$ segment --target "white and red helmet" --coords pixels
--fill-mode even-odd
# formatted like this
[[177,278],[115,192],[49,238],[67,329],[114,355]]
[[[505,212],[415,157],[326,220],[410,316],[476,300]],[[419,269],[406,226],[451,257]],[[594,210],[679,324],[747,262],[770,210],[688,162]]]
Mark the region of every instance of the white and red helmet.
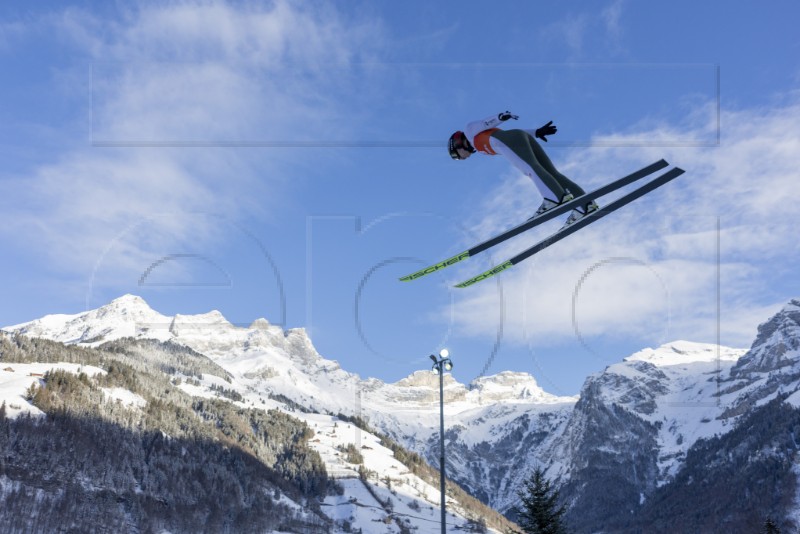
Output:
[[466,135],[463,131],[457,131],[450,136],[448,146],[448,150],[451,157],[456,160],[462,160],[467,158],[476,151],[469,142]]

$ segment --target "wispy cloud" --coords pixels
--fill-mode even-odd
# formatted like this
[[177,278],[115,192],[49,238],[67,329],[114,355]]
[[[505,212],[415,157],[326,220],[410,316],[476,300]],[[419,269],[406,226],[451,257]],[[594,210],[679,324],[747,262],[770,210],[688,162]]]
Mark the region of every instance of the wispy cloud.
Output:
[[566,56],[574,59],[578,57],[583,53],[584,49],[583,45],[586,38],[586,34],[590,26],[590,18],[588,14],[585,13],[581,14],[572,14],[568,17],[550,24],[541,31],[541,40],[548,41],[556,40],[564,44],[569,52]]
[[[627,148],[631,139],[673,139],[678,135],[704,137],[714,125],[703,108],[695,111],[693,125],[657,125],[645,130],[597,137],[603,147],[617,144],[617,148],[590,148],[572,151],[561,168],[567,175],[580,175],[579,169],[594,169],[594,178],[584,185],[592,187],[662,156],[688,172],[668,185],[501,275],[503,302],[498,299],[496,287],[486,282],[465,291],[455,313],[460,333],[493,336],[492,328],[485,331],[483,318],[501,306],[505,309],[505,337],[519,343],[535,339],[538,344],[556,344],[575,336],[576,320],[582,336],[636,336],[644,344],[668,330],[668,337],[715,341],[718,327],[724,344],[745,345],[751,341],[758,322],[785,300],[794,296],[774,292],[773,279],[799,260],[796,207],[786,199],[800,175],[800,99],[778,107],[723,111],[723,131],[720,147]],[[483,209],[483,216],[476,224],[484,234],[497,231],[529,216],[535,200],[523,209],[507,199],[521,196],[519,176],[508,177]],[[515,253],[556,227],[523,236],[494,255],[495,262]],[[508,212],[497,220],[496,208],[502,204]],[[463,275],[481,269],[473,264]]]
[[621,22],[625,0],[613,0],[605,7],[599,10],[594,5],[592,9],[578,12],[572,11],[562,18],[546,26],[541,32],[543,41],[559,43],[558,49],[567,51],[566,56],[571,60],[583,59],[587,54],[595,54],[598,49],[614,54],[618,54],[624,51],[622,46],[624,35],[623,26]]
[[618,51],[620,50],[623,34],[623,27],[621,22],[625,0],[613,0],[607,7],[602,10],[601,17],[604,23],[606,34],[612,48]]
[[18,38],[26,33],[27,29],[26,25],[21,22],[15,21],[10,22],[0,22],[0,50],[5,50],[10,48],[12,43],[16,41]]
[[[223,241],[224,233],[198,214],[223,213],[235,217],[262,215],[279,204],[289,167],[281,155],[239,151],[212,146],[216,140],[284,139],[300,130],[299,119],[320,129],[341,126],[342,110],[334,98],[347,82],[325,65],[345,65],[366,57],[379,43],[373,23],[346,19],[332,7],[282,1],[267,4],[184,1],[122,8],[112,20],[72,7],[37,21],[56,35],[73,56],[88,58],[93,66],[91,121],[93,140],[117,143],[116,148],[74,147],[48,157],[49,162],[20,175],[6,178],[0,206],[0,239],[17,244],[57,265],[60,273],[87,274],[112,243],[118,250],[110,264],[121,271],[138,269],[177,243],[203,244]],[[129,232],[130,228],[144,221],[158,221],[158,233]],[[183,149],[169,146],[187,141],[205,143],[202,148]],[[87,73],[85,61],[80,66],[57,64],[59,70],[70,68]],[[125,146],[130,139],[150,146]],[[300,171],[309,162],[293,162]],[[4,25],[3,34],[15,29]],[[327,96],[319,88],[331,89]]]
[[[376,48],[360,46],[365,42],[377,42],[374,25],[349,24],[330,8],[305,10],[287,2],[276,2],[271,9],[248,7],[235,8],[223,3],[178,5],[143,12],[137,24],[122,27],[107,46],[108,50],[96,58],[93,76],[93,139],[98,141],[176,144],[199,142],[213,145],[217,140],[235,144],[268,141],[303,140],[311,131],[316,135],[347,126],[337,100],[354,89],[347,72],[353,61],[365,61]],[[105,42],[99,44],[89,41],[86,46],[102,49]]]

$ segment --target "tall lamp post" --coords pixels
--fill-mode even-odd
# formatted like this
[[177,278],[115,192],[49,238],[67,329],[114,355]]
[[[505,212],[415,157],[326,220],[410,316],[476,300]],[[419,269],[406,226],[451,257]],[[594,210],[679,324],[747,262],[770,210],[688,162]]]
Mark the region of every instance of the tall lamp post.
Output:
[[440,395],[440,481],[441,503],[441,533],[446,534],[446,506],[445,483],[445,454],[444,431],[443,398],[443,382],[444,372],[452,370],[453,365],[449,357],[449,351],[446,349],[442,349],[439,354],[439,359],[434,355],[429,355],[433,363],[432,371],[439,375]]

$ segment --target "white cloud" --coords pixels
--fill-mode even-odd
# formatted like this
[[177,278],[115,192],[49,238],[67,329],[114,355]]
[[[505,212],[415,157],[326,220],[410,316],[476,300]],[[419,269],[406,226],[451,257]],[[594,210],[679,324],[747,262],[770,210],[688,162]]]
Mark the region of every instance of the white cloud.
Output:
[[[666,329],[670,339],[716,340],[718,327],[724,344],[747,345],[752,341],[756,326],[784,300],[797,296],[795,286],[777,287],[777,272],[790,272],[800,259],[797,241],[797,209],[790,197],[800,173],[800,100],[770,109],[730,110],[722,112],[722,135],[719,147],[631,147],[633,140],[677,139],[680,134],[687,139],[705,138],[715,125],[704,108],[692,113],[691,124],[654,126],[649,129],[596,137],[599,147],[574,150],[567,158],[571,164],[557,164],[565,174],[575,176],[577,168],[595,170],[589,188],[662,157],[688,171],[674,182],[501,274],[503,302],[498,299],[496,285],[486,281],[464,291],[454,313],[460,334],[494,336],[482,317],[495,315],[498,305],[505,310],[504,336],[515,343],[559,344],[574,336],[573,299],[578,287],[575,310],[582,336],[636,337],[646,344],[661,340]],[[536,204],[535,196],[522,208],[518,197],[529,197],[515,175],[498,186],[476,224],[486,236],[525,219]],[[519,237],[493,254],[492,260],[474,261],[452,277],[456,282],[506,259],[558,227],[554,226]],[[503,205],[504,213],[498,218],[497,207]],[[721,264],[717,264],[718,239]],[[718,278],[720,291],[718,319]]]
[[580,58],[588,52],[595,53],[599,47],[614,54],[618,54],[624,51],[622,47],[623,33],[621,21],[623,14],[624,0],[612,0],[606,7],[599,9],[594,6],[589,10],[581,12],[570,12],[562,18],[548,25],[541,30],[542,39],[546,42],[555,41],[559,43],[558,48],[563,51],[566,47],[568,57],[574,60]]
[[[125,140],[193,142],[235,141],[250,142],[304,140],[310,135],[319,137],[336,128],[346,127],[337,99],[353,89],[347,69],[354,60],[367,60],[378,41],[374,25],[347,22],[329,8],[304,9],[288,2],[275,2],[271,8],[234,7],[221,3],[180,4],[140,11],[136,23],[120,29],[109,42],[87,44],[93,49],[107,50],[95,53],[93,127],[96,140],[116,142]],[[369,40],[373,46],[361,46]]]
[[623,33],[622,26],[620,22],[623,13],[622,11],[624,0],[615,0],[601,11],[601,18],[605,25],[605,29],[613,48],[619,49]]
[[[367,21],[347,20],[330,6],[279,1],[268,4],[191,1],[149,4],[118,12],[112,21],[72,7],[38,22],[57,35],[73,57],[89,57],[93,66],[91,124],[93,141],[117,143],[136,141],[156,146],[124,146],[113,148],[70,148],[60,154],[48,154],[48,163],[5,181],[0,208],[0,239],[22,245],[56,264],[59,272],[86,275],[112,244],[117,249],[110,266],[125,271],[138,268],[178,243],[212,244],[223,239],[224,231],[198,214],[227,214],[234,218],[262,214],[279,203],[289,167],[282,154],[212,148],[170,148],[169,144],[293,139],[303,128],[318,133],[341,125],[342,108],[336,104],[336,90],[345,91],[350,80],[324,65],[349,65],[379,47],[378,28]],[[56,64],[56,69],[74,68],[86,73],[86,62],[77,65]],[[292,171],[302,173],[310,161],[292,162]],[[158,229],[144,234],[130,229],[142,224]],[[331,90],[325,97],[319,87]]]
[[542,40],[549,41],[556,39],[564,43],[569,51],[568,57],[578,57],[583,51],[583,47],[587,32],[591,28],[589,14],[584,13],[578,15],[572,14],[547,26],[540,32]]

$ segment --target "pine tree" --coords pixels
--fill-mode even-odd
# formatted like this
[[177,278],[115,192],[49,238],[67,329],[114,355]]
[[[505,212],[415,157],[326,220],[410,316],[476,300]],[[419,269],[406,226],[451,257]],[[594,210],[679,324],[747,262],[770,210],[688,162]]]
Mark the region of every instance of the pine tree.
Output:
[[521,508],[516,508],[519,514],[517,522],[526,534],[566,534],[562,518],[566,511],[565,505],[558,506],[559,492],[544,475],[544,470],[537,467],[531,476],[523,483],[524,489],[519,491],[518,495],[522,502]]
[[767,518],[764,525],[762,532],[765,534],[781,534],[781,530],[771,518]]

